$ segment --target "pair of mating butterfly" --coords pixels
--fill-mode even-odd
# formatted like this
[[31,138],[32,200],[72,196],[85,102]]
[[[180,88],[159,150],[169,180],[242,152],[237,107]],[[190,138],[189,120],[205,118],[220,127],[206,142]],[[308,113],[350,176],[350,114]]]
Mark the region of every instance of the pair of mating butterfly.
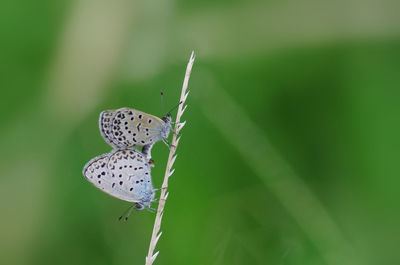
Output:
[[[152,147],[157,141],[161,140],[169,146],[167,138],[171,129],[171,116],[169,113],[161,119],[155,116],[130,108],[123,108],[115,110],[108,110],[101,112],[99,119],[99,128],[102,136],[105,141],[115,149],[109,153],[98,156],[91,160],[84,166],[83,173],[86,179],[99,189],[112,196],[125,201],[134,202],[133,207],[129,207],[127,215],[128,217],[132,209],[141,210],[145,208],[150,209],[151,202],[155,201],[151,177],[150,170],[154,165],[150,153]],[[141,152],[131,147],[143,147]]]

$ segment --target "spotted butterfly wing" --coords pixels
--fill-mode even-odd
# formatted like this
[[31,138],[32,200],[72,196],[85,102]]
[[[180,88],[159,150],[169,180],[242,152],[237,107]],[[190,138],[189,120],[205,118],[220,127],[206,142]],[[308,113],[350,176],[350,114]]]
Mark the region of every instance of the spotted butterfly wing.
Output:
[[150,207],[151,202],[154,200],[154,192],[151,180],[150,171],[150,165],[146,160],[143,154],[135,150],[129,149],[122,150],[115,150],[108,154],[101,155],[89,161],[85,166],[83,170],[83,174],[90,183],[110,195],[119,199],[126,201],[139,203],[143,206]]
[[99,124],[99,126],[100,132],[104,140],[109,144],[114,147],[116,147],[113,142],[112,127],[112,118],[115,111],[111,110],[107,110],[100,113]]
[[115,110],[108,110],[101,112],[99,120],[99,126],[101,134],[105,141],[115,148],[122,148],[136,146],[150,146],[160,140],[167,138],[171,129],[171,121],[170,116],[167,116],[162,119],[152,115],[130,108],[123,108]]

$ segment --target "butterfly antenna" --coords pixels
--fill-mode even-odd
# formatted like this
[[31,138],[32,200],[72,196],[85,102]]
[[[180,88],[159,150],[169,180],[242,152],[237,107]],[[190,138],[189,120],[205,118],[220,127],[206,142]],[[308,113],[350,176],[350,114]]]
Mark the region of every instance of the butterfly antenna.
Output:
[[163,116],[165,116],[164,107],[164,103],[163,96],[164,98],[164,93],[165,92],[161,91],[161,104],[162,112]]
[[125,211],[118,219],[120,222],[124,217],[125,222],[126,220],[127,222],[128,218],[135,207],[136,205],[134,204],[132,205],[126,210]]
[[180,102],[168,111],[167,114],[171,114],[169,113],[174,110],[181,104],[182,104],[182,101],[180,101]]

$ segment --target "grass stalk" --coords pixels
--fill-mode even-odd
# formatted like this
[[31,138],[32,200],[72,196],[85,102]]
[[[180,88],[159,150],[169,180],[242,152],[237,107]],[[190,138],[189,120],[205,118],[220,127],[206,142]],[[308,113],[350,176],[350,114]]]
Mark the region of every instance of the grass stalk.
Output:
[[185,102],[189,93],[187,89],[192,67],[195,59],[194,51],[191,56],[187,65],[186,71],[183,83],[182,88],[180,99],[180,105],[179,105],[175,122],[174,131],[166,168],[163,182],[157,211],[150,243],[148,253],[146,257],[146,265],[151,265],[159,254],[159,250],[155,253],[154,253],[157,243],[162,234],[160,230],[162,219],[163,214],[166,201],[169,194],[167,191],[169,177],[173,174],[174,170],[172,167],[176,159],[177,155],[174,154],[176,150],[181,136],[178,137],[180,131],[186,123],[184,122],[180,122],[181,117],[183,114],[186,108]]

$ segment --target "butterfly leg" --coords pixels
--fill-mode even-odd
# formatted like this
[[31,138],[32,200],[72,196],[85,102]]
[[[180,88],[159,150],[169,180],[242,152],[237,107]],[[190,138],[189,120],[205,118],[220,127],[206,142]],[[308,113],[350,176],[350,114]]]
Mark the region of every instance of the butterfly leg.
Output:
[[163,141],[165,145],[167,145],[168,148],[170,148],[170,143],[164,138],[161,140]]
[[167,139],[163,138],[162,141],[166,144],[169,149],[172,147],[176,148],[176,146],[169,143]]
[[176,134],[175,131],[172,131],[172,132],[175,136],[180,137],[182,135],[180,133]]
[[148,207],[150,208],[147,208],[148,211],[152,213],[155,213],[156,209],[152,208]]
[[153,202],[157,202],[164,201],[164,202],[167,200],[159,198],[155,198],[151,201]]
[[162,188],[153,189],[153,191],[155,191],[164,190],[168,188],[166,187],[160,187]]

